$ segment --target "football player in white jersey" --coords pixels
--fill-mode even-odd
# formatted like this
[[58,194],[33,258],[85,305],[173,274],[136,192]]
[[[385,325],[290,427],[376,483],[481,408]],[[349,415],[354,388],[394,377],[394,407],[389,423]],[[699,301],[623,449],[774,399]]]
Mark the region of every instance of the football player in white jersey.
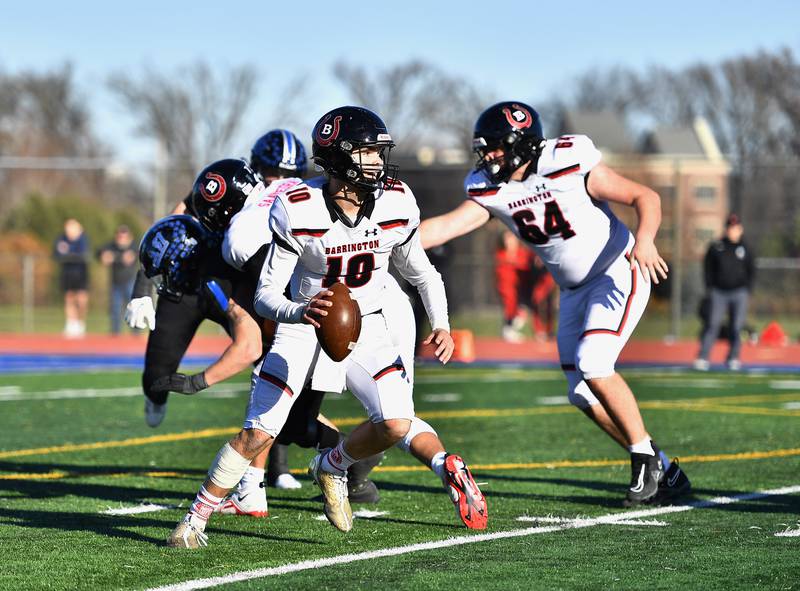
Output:
[[[485,224],[494,215],[531,248],[535,250],[561,288],[558,339],[560,363],[568,381],[569,400],[631,454],[632,480],[623,504],[631,506],[681,494],[689,490],[689,480],[678,466],[654,445],[644,425],[634,394],[615,369],[616,360],[644,311],[652,282],[665,278],[669,269],[653,244],[661,219],[660,198],[649,188],[619,175],[600,162],[602,156],[587,136],[571,135],[545,140],[538,113],[525,103],[509,101],[496,104],[485,110],[476,121],[473,148],[480,160],[465,181],[467,199],[453,211],[421,222],[420,230],[423,246],[428,249],[470,232]],[[635,207],[639,222],[635,237],[610,210],[608,201]]]
[[[437,357],[445,364],[453,354],[444,285],[422,249],[416,231],[420,214],[409,187],[387,176],[387,154],[393,143],[384,123],[373,112],[357,107],[341,107],[326,114],[314,128],[314,159],[327,175],[297,186],[277,197],[270,211],[270,229],[273,235],[255,298],[256,311],[279,323],[271,349],[255,373],[244,429],[221,449],[188,513],[168,538],[169,546],[194,548],[208,544],[204,529],[210,515],[247,468],[252,458],[272,444],[321,352],[313,329],[331,304],[325,297],[333,294],[325,288],[337,281],[347,284],[363,315],[360,339],[345,361],[347,386],[367,409],[370,421],[359,426],[338,446],[313,458],[309,471],[324,493],[324,512],[333,525],[344,532],[352,528],[352,513],[347,495],[346,469],[357,460],[371,456],[411,437],[414,414],[411,381],[398,347],[392,343],[382,309],[388,262],[390,258],[406,279],[420,290],[433,330],[425,342],[435,343]],[[443,455],[443,465],[447,483],[462,520],[469,528],[486,528],[486,503],[463,460],[457,455]],[[288,282],[292,300],[283,295]]]

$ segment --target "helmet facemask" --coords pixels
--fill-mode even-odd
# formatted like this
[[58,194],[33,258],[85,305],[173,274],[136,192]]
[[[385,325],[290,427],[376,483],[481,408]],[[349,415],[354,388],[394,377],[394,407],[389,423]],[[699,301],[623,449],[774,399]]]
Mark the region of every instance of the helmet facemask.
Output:
[[[484,171],[493,183],[507,182],[516,170],[528,162],[538,160],[544,144],[544,139],[527,136],[517,132],[512,132],[498,139],[479,137],[473,138],[473,150],[478,158],[476,169]],[[490,155],[498,150],[502,152],[498,155]]]
[[347,140],[342,140],[340,144],[341,149],[349,155],[352,163],[347,167],[341,180],[354,187],[361,192],[373,192],[377,190],[382,190],[386,178],[393,174],[396,175],[397,167],[389,164],[391,150],[395,145],[390,141],[354,145]]

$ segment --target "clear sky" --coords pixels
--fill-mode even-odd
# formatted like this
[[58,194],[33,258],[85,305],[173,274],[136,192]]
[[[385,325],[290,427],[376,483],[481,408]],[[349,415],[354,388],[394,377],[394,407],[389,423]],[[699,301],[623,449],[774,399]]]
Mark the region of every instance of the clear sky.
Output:
[[201,58],[221,68],[248,63],[258,67],[262,81],[237,144],[242,154],[249,152],[249,143],[263,130],[263,113],[273,110],[271,87],[282,88],[295,74],[311,75],[315,115],[348,100],[331,74],[332,64],[341,59],[353,64],[383,67],[419,57],[505,97],[533,102],[569,91],[569,80],[591,68],[621,65],[638,68],[653,64],[676,68],[700,61],[713,62],[762,49],[772,50],[785,45],[800,53],[800,1],[701,1],[674,0],[670,2],[590,1],[507,2],[466,0],[457,2],[407,0],[398,2],[290,1],[237,2],[197,0],[117,2],[39,0],[35,2],[7,2],[0,13],[0,70],[13,73],[25,69],[41,71],[72,62],[81,91],[91,106],[94,127],[99,137],[112,146],[123,164],[152,161],[155,146],[134,134],[134,122],[104,87],[109,73],[142,71],[145,65],[167,71]]

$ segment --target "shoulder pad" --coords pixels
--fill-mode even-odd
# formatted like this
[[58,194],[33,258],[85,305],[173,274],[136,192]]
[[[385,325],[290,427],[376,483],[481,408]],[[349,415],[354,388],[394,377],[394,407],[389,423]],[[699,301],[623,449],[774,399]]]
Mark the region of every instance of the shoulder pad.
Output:
[[464,187],[467,197],[471,198],[494,195],[500,190],[502,184],[493,184],[489,179],[485,172],[481,170],[472,170],[466,177],[464,183]]
[[600,162],[602,156],[593,143],[591,139],[584,135],[565,135],[558,138],[547,140],[538,164],[537,173],[548,178],[555,178],[575,173],[585,175]]

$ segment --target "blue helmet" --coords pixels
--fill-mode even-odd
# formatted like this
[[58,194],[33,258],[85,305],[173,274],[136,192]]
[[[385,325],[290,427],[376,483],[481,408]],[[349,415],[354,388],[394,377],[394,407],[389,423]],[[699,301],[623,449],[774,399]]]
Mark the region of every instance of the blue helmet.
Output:
[[203,273],[202,264],[212,250],[219,247],[218,237],[204,228],[195,218],[187,215],[171,215],[156,222],[146,233],[142,239],[139,250],[139,259],[146,277],[156,279],[158,293],[178,302],[184,293],[198,293]]
[[307,165],[307,158],[304,146],[292,132],[284,129],[274,129],[261,136],[255,143],[252,149],[250,163],[252,168],[262,176],[278,176],[282,177],[293,176],[301,177],[305,174]]

